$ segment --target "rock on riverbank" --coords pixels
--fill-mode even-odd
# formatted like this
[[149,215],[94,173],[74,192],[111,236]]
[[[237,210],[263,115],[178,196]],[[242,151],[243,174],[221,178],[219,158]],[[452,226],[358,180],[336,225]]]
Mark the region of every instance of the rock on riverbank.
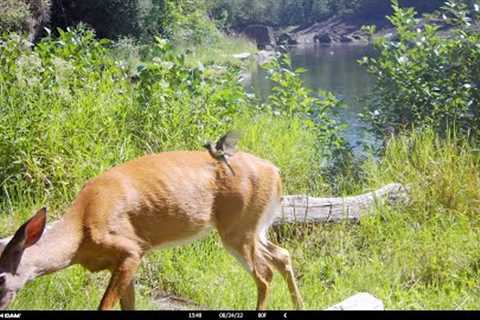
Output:
[[301,26],[289,31],[274,31],[272,27],[257,24],[248,26],[243,30],[243,34],[256,42],[259,49],[271,49],[278,45],[298,45],[319,43],[331,45],[340,44],[365,44],[369,42],[369,37],[367,33],[362,30],[362,26],[368,24],[367,22],[371,22],[381,29],[387,25],[383,20],[375,21],[367,21],[363,19],[343,17],[334,17],[327,20],[306,26]]
[[362,26],[371,24],[375,24],[379,30],[391,27],[383,20],[373,21],[351,17],[333,17],[324,21],[315,23],[311,25],[298,27],[291,32],[299,44],[312,44],[316,43],[332,45],[339,44],[366,44],[370,41],[369,36],[366,32],[362,30]]

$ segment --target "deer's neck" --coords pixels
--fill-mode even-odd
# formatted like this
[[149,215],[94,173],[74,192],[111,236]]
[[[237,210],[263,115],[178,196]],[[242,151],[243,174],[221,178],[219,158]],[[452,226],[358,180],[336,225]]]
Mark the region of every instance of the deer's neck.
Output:
[[77,223],[74,215],[67,214],[59,220],[48,225],[41,238],[36,244],[26,249],[23,255],[19,268],[18,273],[25,276],[27,281],[32,280],[37,277],[63,269],[73,264],[82,238],[81,231],[81,224]]

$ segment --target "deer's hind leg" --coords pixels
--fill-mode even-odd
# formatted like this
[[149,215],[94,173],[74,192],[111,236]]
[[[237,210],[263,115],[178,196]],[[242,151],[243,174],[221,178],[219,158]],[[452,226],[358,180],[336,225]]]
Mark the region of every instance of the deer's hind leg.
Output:
[[252,276],[257,286],[257,310],[262,310],[266,309],[270,285],[273,275],[272,268],[269,263],[258,250],[256,241],[250,238],[243,238],[245,237],[236,238],[231,236],[222,237],[222,241],[227,251],[233,255],[244,267]]
[[294,275],[291,259],[288,251],[274,244],[267,239],[267,235],[268,229],[274,218],[276,211],[280,204],[279,200],[274,199],[271,203],[263,207],[250,208],[248,216],[250,219],[246,218],[238,221],[226,231],[220,227],[219,232],[226,248],[243,264],[253,277],[257,285],[258,294],[257,305],[257,309],[265,309],[271,281],[273,275],[272,270],[273,268],[280,272],[287,283],[291,297],[293,303],[297,309],[303,309],[303,301],[296,282]]
[[300,310],[304,308],[303,300],[300,293],[294,274],[291,258],[289,252],[285,249],[278,246],[267,240],[266,243],[261,243],[262,251],[265,258],[270,264],[274,266],[277,271],[281,274],[287,283],[293,304]]
[[135,289],[134,284],[135,280],[133,278],[130,283],[123,294],[123,295],[120,299],[121,310],[134,310],[135,308]]

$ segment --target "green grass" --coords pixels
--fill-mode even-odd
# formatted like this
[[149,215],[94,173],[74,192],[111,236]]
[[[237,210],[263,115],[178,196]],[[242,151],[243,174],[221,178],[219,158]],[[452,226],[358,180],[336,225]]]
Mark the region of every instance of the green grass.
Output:
[[[294,192],[301,193],[307,193],[312,190],[311,172],[318,170],[318,165],[315,161],[315,148],[312,147],[315,143],[317,139],[314,132],[303,127],[303,122],[298,119],[285,116],[257,116],[253,117],[241,117],[234,123],[234,127],[241,129],[244,128],[241,141],[239,143],[239,147],[258,156],[271,161],[280,168],[284,185],[284,193],[290,193]],[[328,189],[326,185],[321,179],[317,179],[315,186],[320,190]]]
[[[246,67],[251,69],[255,67],[256,63],[255,59],[253,56],[258,50],[255,43],[245,37],[239,36],[229,36],[224,34],[220,34],[219,39],[213,43],[208,45],[204,45],[192,46],[188,43],[179,42],[175,43],[176,51],[180,53],[186,53],[186,60],[189,65],[196,66],[199,62],[205,64],[212,64],[223,65],[227,64]],[[234,57],[234,55],[242,53],[250,53],[251,57],[246,62]]]
[[[372,162],[366,166],[369,181],[364,187],[365,191],[395,180],[410,186],[411,202],[406,206],[376,208],[372,215],[362,217],[359,226],[348,223],[313,226],[288,226],[271,233],[271,237],[291,252],[303,296],[308,309],[322,309],[358,292],[369,292],[382,299],[387,309],[477,309],[480,296],[478,281],[480,274],[480,240],[478,215],[479,159],[472,148],[465,144],[437,139],[431,132],[400,138],[391,142],[384,159],[377,163]],[[152,298],[157,290],[162,289],[190,299],[203,306],[214,309],[254,309],[256,289],[253,281],[237,262],[223,249],[217,236],[213,234],[206,239],[181,248],[165,249],[151,253],[144,261],[137,279],[139,308],[155,308]],[[72,309],[95,308],[106,285],[107,274],[91,275],[78,266],[53,275],[38,279],[21,292],[13,307],[18,308]],[[284,280],[275,275],[269,305],[271,309],[288,309],[292,307]],[[12,230],[34,207],[30,206],[17,216],[2,217],[3,230]],[[23,207],[22,202],[13,204],[16,209]],[[448,181],[449,189],[445,190],[444,181]]]
[[[250,72],[256,70],[257,66],[255,55],[258,51],[256,44],[247,38],[239,35],[227,35],[220,32],[213,43],[196,45],[191,43],[178,40],[172,42],[172,44],[175,54],[185,54],[185,63],[191,67],[198,67],[199,64],[208,65],[224,66],[226,65],[235,66]],[[130,73],[135,73],[136,66],[141,62],[143,55],[151,56],[151,44],[140,43],[130,38],[125,38],[117,40],[113,47],[112,53],[116,58],[121,59]],[[240,59],[234,56],[241,53],[249,53],[251,56],[245,59]]]

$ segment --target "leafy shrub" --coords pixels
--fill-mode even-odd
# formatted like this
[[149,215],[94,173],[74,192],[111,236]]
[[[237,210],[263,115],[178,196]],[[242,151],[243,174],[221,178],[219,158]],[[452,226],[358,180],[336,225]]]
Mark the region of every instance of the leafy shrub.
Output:
[[154,36],[161,35],[167,38],[173,38],[173,27],[175,16],[173,13],[176,9],[174,1],[162,0],[152,0],[150,1],[145,1],[139,2],[139,11],[142,18],[140,24],[142,31],[142,38],[150,38]]
[[204,0],[153,0],[149,1],[144,1],[139,3],[140,19],[140,37],[150,40],[155,36],[159,36],[173,40],[179,44],[189,47],[195,46],[201,44],[206,45],[210,45],[216,42],[221,37],[221,33],[217,28],[216,22],[210,19],[208,13],[208,1]]
[[184,55],[176,55],[170,42],[156,37],[156,49],[152,52],[154,56],[151,61],[139,66],[139,81],[135,88],[137,101],[139,105],[139,109],[132,109],[133,113],[128,116],[132,133],[136,136],[141,138],[142,144],[162,144],[168,148],[186,148],[194,146],[198,147],[203,142],[202,138],[214,132],[222,132],[232,125],[233,118],[238,114],[245,112],[249,100],[243,88],[236,80],[236,70],[215,67],[207,68],[201,64],[195,67],[187,66]]
[[0,3],[0,12],[3,12],[0,16],[0,33],[12,31],[19,31],[23,29],[30,14],[28,6],[25,2],[14,0],[5,0]]
[[398,40],[380,39],[375,45],[379,52],[379,56],[372,58],[365,58],[362,62],[368,66],[368,70],[376,77],[376,84],[373,91],[369,112],[364,115],[379,135],[383,134],[388,126],[398,131],[414,126],[425,127],[432,126],[442,133],[447,127],[454,126],[462,132],[479,129],[480,75],[480,34],[470,28],[471,20],[467,7],[461,1],[447,2],[439,18],[442,24],[448,24],[453,26],[448,36],[442,35],[440,26],[432,22],[419,26],[415,10],[399,8],[397,1],[393,1],[394,14],[389,19],[395,27],[398,34]]

